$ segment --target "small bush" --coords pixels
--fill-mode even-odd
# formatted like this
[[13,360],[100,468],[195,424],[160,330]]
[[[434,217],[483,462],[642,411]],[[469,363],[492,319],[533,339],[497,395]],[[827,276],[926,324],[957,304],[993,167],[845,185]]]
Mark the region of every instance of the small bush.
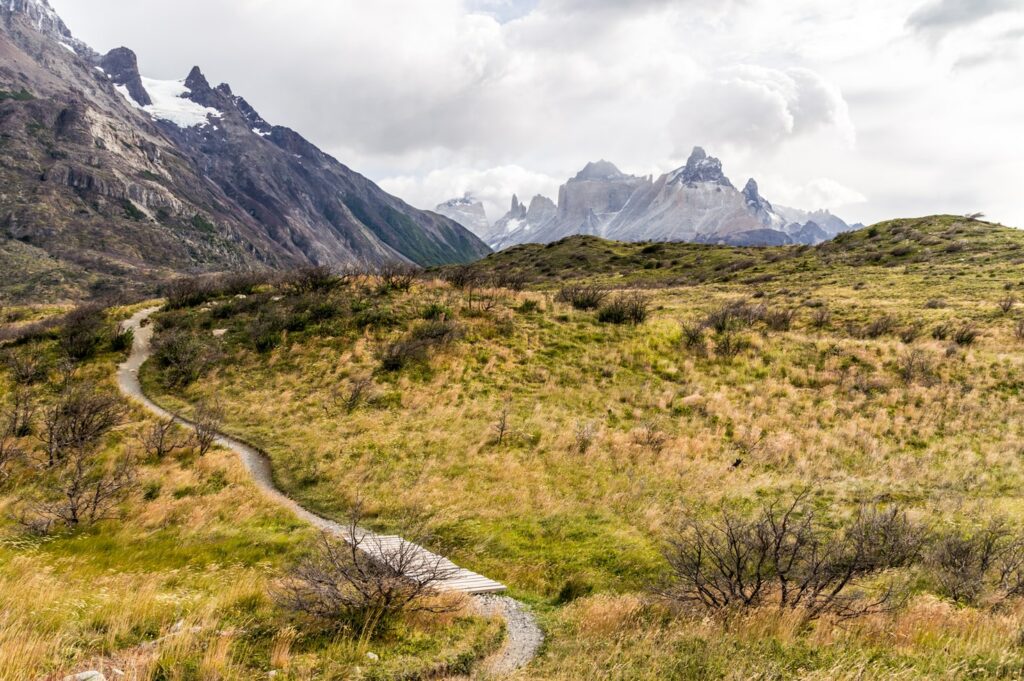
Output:
[[956,344],[963,347],[969,346],[974,344],[978,337],[979,333],[976,328],[969,324],[965,324],[958,328],[953,335],[953,339]]
[[998,306],[1000,311],[1005,315],[1011,313],[1016,306],[1018,301],[1016,297],[1009,295],[999,301]]
[[562,288],[556,296],[556,301],[570,304],[574,309],[582,311],[598,309],[608,296],[608,291],[596,286],[590,286],[570,285]]
[[1014,328],[1014,332],[1015,336],[1018,341],[1024,341],[1024,319],[1017,321],[1017,322]]
[[282,279],[282,288],[296,295],[317,294],[327,294],[340,286],[343,280],[334,273],[331,268],[324,266],[309,266],[292,271],[284,275]]
[[110,344],[111,351],[116,352],[126,352],[130,350],[134,342],[134,330],[120,326],[119,325],[111,339]]
[[831,323],[832,315],[828,309],[823,307],[818,309],[812,314],[811,323],[812,327],[818,330],[823,330],[829,327]]
[[943,323],[936,326],[933,330],[931,335],[934,340],[943,341],[948,340],[954,331],[954,327],[948,323]]
[[894,332],[899,322],[892,315],[883,315],[864,327],[863,332],[863,336],[870,339],[876,339]]
[[98,306],[89,305],[79,307],[65,316],[62,322],[60,338],[60,347],[67,356],[74,360],[80,361],[88,359],[94,356],[104,342],[108,334],[108,330],[103,309]]
[[526,299],[516,310],[522,314],[531,314],[539,312],[541,308],[539,301],[532,299]]
[[791,309],[785,309],[783,310],[774,310],[766,313],[764,318],[765,322],[769,329],[780,332],[790,331],[796,317],[796,311]]
[[443,319],[450,319],[452,316],[452,312],[450,308],[439,303],[435,302],[428,305],[422,310],[420,315],[422,319],[426,320],[435,321]]
[[925,308],[933,310],[942,309],[947,308],[947,302],[943,299],[929,299],[925,304]]
[[173,329],[159,336],[154,345],[153,359],[161,370],[165,386],[171,388],[179,388],[188,386],[198,380],[213,363],[214,355],[212,349],[192,333],[181,329]]
[[643,323],[648,319],[650,302],[647,296],[636,292],[618,295],[600,309],[598,313],[598,319],[601,323],[638,325]]

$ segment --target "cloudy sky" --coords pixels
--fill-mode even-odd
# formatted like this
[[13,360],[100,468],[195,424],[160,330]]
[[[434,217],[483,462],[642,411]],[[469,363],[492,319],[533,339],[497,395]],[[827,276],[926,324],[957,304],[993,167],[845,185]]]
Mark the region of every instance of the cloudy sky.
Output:
[[681,166],[695,144],[722,158],[734,184],[755,176],[769,200],[802,208],[830,207],[852,222],[943,212],[986,212],[992,219],[1024,227],[1024,0],[468,0],[50,0],[76,34],[100,51],[124,44],[138,51],[145,76],[180,79],[197,63],[213,82],[227,81],[270,121],[293,127],[344,162],[420,208],[473,191],[497,219],[514,193],[556,195],[558,185],[589,161],[604,158],[635,174],[656,174]]

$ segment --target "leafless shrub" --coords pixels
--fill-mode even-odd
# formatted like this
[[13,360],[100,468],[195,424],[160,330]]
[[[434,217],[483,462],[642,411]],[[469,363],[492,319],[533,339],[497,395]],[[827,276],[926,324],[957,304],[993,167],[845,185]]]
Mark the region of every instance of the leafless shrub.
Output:
[[592,448],[597,438],[598,430],[595,423],[588,421],[577,421],[574,428],[574,450],[577,454],[584,455],[588,453]]
[[694,351],[700,355],[706,354],[705,327],[700,324],[691,324],[685,323],[681,323],[682,341],[685,348]]
[[898,325],[898,320],[894,317],[890,315],[884,315],[871,322],[862,329],[862,337],[870,339],[876,339],[894,332]]
[[442,273],[442,279],[455,289],[465,290],[475,286],[478,280],[478,274],[472,267],[466,265],[449,268]]
[[750,340],[732,330],[727,330],[716,335],[714,346],[716,356],[722,359],[732,359],[747,351],[751,346]]
[[932,338],[936,340],[943,341],[947,340],[954,332],[954,327],[948,323],[942,323],[935,327],[932,332]]
[[637,292],[630,292],[617,295],[601,307],[598,313],[598,320],[603,323],[640,325],[646,321],[649,315],[650,299],[644,294]]
[[1024,341],[1024,319],[1020,319],[1022,320],[1018,320],[1014,328],[1014,332],[1015,336],[1018,341]]
[[377,269],[376,274],[379,282],[378,291],[383,294],[395,291],[408,293],[420,272],[419,268],[412,265],[397,263],[383,265]]
[[21,386],[27,386],[39,383],[46,379],[48,371],[46,365],[38,356],[11,352],[5,358],[5,362],[15,383]]
[[510,400],[504,403],[502,409],[497,418],[493,428],[498,446],[503,446],[512,429],[511,422],[512,404]]
[[144,431],[141,440],[143,450],[150,459],[161,460],[172,454],[175,450],[182,449],[188,446],[188,442],[175,437],[175,432],[178,424],[174,418],[168,418],[154,423]]
[[902,342],[909,345],[915,342],[922,335],[924,328],[922,324],[918,322],[916,322],[902,328],[899,332],[899,336]]
[[423,322],[410,331],[407,336],[386,346],[380,356],[381,367],[384,371],[391,372],[399,371],[410,364],[425,362],[428,358],[432,349],[442,347],[456,341],[462,334],[462,327],[454,321],[444,319]]
[[200,457],[205,456],[212,448],[222,428],[225,415],[223,407],[216,401],[205,400],[197,405],[193,421],[194,430],[193,435],[193,442]]
[[41,437],[47,458],[47,466],[54,467],[61,463],[73,452],[90,452],[98,446],[104,436],[121,422],[126,412],[126,408],[122,400],[115,395],[99,391],[93,384],[84,383],[71,385],[64,390],[55,403],[45,409],[43,417],[44,424]]
[[642,424],[633,434],[633,439],[636,444],[648,449],[656,454],[660,454],[664,449],[668,441],[668,436],[659,426],[655,421],[649,421]]
[[933,310],[942,309],[946,308],[947,304],[946,300],[942,299],[935,298],[933,299],[929,299],[925,304],[925,308]]
[[162,290],[168,309],[179,309],[199,306],[211,300],[227,296],[249,295],[255,292],[259,286],[267,284],[273,279],[268,272],[240,272],[234,273],[181,278],[170,281],[163,285]]
[[1005,315],[1013,311],[1018,302],[1017,298],[1012,295],[1007,295],[999,301],[998,306],[1000,311]]
[[13,465],[24,458],[25,452],[17,443],[17,425],[16,418],[11,414],[5,414],[0,422],[0,483],[5,482],[10,476],[10,470]]
[[337,275],[329,266],[307,266],[285,274],[282,279],[282,287],[287,291],[295,295],[318,294],[326,294],[341,286],[345,280]]
[[870,596],[859,588],[864,582],[888,570],[910,565],[920,553],[924,536],[899,509],[864,509],[841,530],[830,529],[801,494],[790,504],[766,503],[752,520],[725,508],[712,520],[688,518],[665,552],[672,571],[672,579],[658,591],[680,605],[714,611],[770,605],[801,612],[808,621],[828,614],[844,619],[886,610],[896,604],[896,592],[892,587]]
[[919,349],[913,349],[901,355],[897,361],[897,372],[903,382],[909,385],[921,381],[928,382],[934,375],[934,368],[931,360],[927,353]]
[[779,310],[772,310],[765,313],[764,320],[768,328],[773,331],[782,332],[790,331],[795,320],[796,316],[796,311],[792,309],[783,309]]
[[995,518],[986,525],[966,530],[954,530],[939,537],[935,543],[929,561],[942,593],[957,602],[973,604],[986,597],[1002,600],[1024,596],[1024,535],[1010,527],[1004,518]]
[[814,311],[811,318],[811,323],[812,327],[818,330],[822,330],[827,328],[831,325],[832,315],[828,308],[822,307]]
[[527,282],[526,275],[520,272],[502,272],[495,275],[495,286],[499,288],[504,288],[516,292],[520,292],[525,289]]
[[134,488],[136,483],[136,463],[130,455],[123,456],[114,465],[108,465],[89,448],[76,447],[54,468],[45,472],[39,496],[25,501],[17,520],[23,525],[36,533],[49,533],[57,524],[73,529],[81,525],[92,525],[105,520],[118,519],[116,508]]
[[347,541],[342,542],[326,534],[321,535],[313,552],[290,571],[276,590],[276,599],[282,606],[296,614],[313,620],[328,630],[357,632],[361,642],[370,641],[380,630],[386,630],[401,614],[413,612],[439,614],[456,610],[457,602],[439,597],[444,583],[453,577],[455,569],[443,557],[426,557],[419,547],[405,540],[369,534],[359,527],[361,517],[357,509],[350,518],[345,534]]
[[575,309],[583,311],[598,309],[608,296],[608,290],[592,285],[566,285],[561,288],[556,296],[556,301],[569,304]]
[[351,414],[372,395],[374,384],[372,378],[366,377],[358,377],[350,381],[348,388],[341,396],[335,395],[335,403],[340,405],[346,413]]

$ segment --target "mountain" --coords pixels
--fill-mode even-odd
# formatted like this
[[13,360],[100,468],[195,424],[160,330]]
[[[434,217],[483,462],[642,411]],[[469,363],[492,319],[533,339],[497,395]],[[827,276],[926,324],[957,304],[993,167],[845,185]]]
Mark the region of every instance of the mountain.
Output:
[[548,224],[557,214],[557,205],[550,199],[541,195],[535,196],[528,206],[520,203],[518,197],[514,195],[510,211],[495,224],[486,240],[494,248],[498,249],[531,240],[539,227]]
[[[134,52],[122,47],[102,56],[75,38],[45,0],[0,0],[0,223],[0,268],[17,265],[40,275],[60,296],[79,297],[111,290],[152,290],[152,282],[175,274],[243,268],[284,267],[307,263],[335,265],[401,262],[425,265],[472,261],[490,252],[473,234],[449,218],[412,208],[323,152],[293,130],[266,122],[249,103],[224,84],[212,87],[197,67],[182,81],[159,81],[142,76]],[[17,263],[4,254],[18,253]]]
[[435,212],[451,219],[458,223],[482,239],[486,240],[492,228],[483,203],[468,194],[464,197],[450,200],[437,206]]
[[545,211],[526,210],[515,198],[511,210],[485,238],[494,249],[502,249],[525,243],[552,243],[573,235],[592,235],[625,242],[674,241],[742,246],[769,246],[795,244],[818,244],[850,229],[844,221],[826,211],[808,212],[775,206],[760,194],[758,183],[752,178],[740,192],[725,174],[721,162],[697,146],[684,166],[657,179],[627,175],[607,160],[590,163],[560,189],[557,207],[545,205]]

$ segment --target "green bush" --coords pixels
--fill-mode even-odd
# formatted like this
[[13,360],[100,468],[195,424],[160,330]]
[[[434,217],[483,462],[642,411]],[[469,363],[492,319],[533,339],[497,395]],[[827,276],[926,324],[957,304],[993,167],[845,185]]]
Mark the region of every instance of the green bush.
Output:
[[603,323],[640,325],[649,317],[649,300],[645,295],[638,293],[628,293],[617,296],[601,308],[598,314],[598,320]]

